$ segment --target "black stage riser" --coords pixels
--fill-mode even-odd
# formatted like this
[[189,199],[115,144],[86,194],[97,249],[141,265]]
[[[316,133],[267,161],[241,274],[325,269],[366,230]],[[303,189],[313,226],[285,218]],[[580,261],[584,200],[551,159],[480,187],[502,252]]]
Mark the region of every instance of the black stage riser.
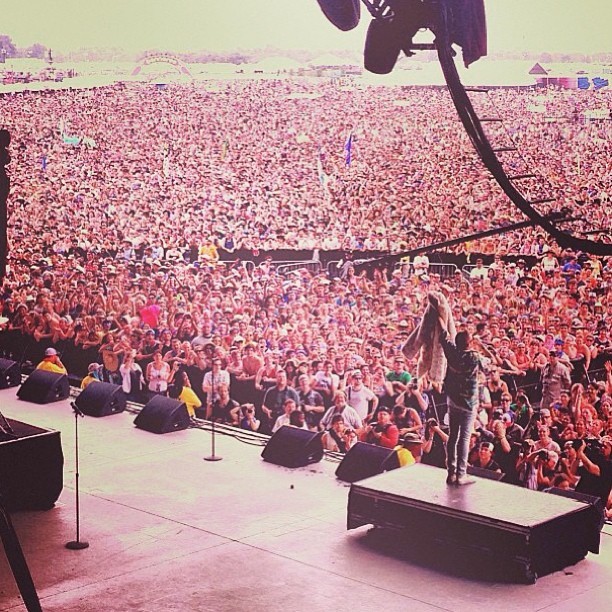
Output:
[[[598,553],[599,539],[599,513],[595,507],[575,500],[565,500],[560,505],[553,501],[557,496],[522,489],[513,485],[482,479],[475,484],[462,487],[447,487],[444,482],[445,471],[427,466],[417,465],[368,479],[352,485],[349,497],[347,525],[349,529],[369,524],[398,533],[398,537],[409,536],[411,545],[430,551],[437,551],[441,557],[470,555],[484,560],[516,581],[534,582],[536,578],[574,564],[585,557],[589,551]],[[519,504],[527,520],[511,523],[506,519]],[[505,509],[500,518],[496,514],[496,504],[503,504]],[[411,476],[416,480],[411,488]],[[404,489],[407,495],[397,494]]]

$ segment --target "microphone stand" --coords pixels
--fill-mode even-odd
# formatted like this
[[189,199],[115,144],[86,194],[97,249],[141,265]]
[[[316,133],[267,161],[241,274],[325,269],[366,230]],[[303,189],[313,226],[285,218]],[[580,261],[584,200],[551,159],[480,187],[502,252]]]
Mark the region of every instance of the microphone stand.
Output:
[[80,410],[74,401],[70,403],[75,416],[75,455],[76,477],[76,487],[75,491],[76,509],[76,540],[70,541],[66,543],[65,547],[72,550],[81,550],[89,547],[89,542],[80,540],[80,516],[79,493],[79,455],[78,432],[78,417],[84,417],[84,413]]
[[222,457],[216,455],[215,450],[215,429],[214,406],[214,392],[215,388],[214,369],[214,364],[211,373],[211,418],[212,422],[211,441],[211,455],[205,457],[204,460],[214,462],[222,460]]

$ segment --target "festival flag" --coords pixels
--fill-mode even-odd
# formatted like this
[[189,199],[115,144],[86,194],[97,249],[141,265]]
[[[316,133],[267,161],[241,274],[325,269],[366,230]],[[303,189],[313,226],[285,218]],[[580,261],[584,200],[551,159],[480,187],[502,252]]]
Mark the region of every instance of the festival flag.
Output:
[[41,157],[41,167],[42,171],[46,171],[47,165],[47,156],[43,154]]
[[600,89],[609,85],[609,81],[610,80],[599,77],[594,77],[592,80],[594,87],[596,90]]
[[73,135],[69,135],[69,126],[67,121],[63,118],[61,118],[58,123],[58,126],[63,143],[69,145],[75,146],[80,144],[81,140],[80,136]]
[[351,130],[344,146],[345,164],[349,167],[351,163],[352,149],[353,134]]
[[586,90],[589,89],[590,85],[589,79],[586,77],[579,77],[577,80],[577,84],[578,88],[582,90]]
[[63,134],[62,137],[64,144],[75,146],[79,144],[81,140],[80,137],[76,136],[70,136],[66,134]]

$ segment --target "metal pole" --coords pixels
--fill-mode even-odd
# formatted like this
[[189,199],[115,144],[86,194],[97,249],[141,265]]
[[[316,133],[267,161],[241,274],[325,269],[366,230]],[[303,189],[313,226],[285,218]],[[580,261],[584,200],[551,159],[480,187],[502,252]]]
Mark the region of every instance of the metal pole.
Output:
[[75,483],[76,529],[76,540],[70,541],[66,543],[65,547],[72,550],[81,550],[89,547],[89,543],[85,541],[80,541],[80,512],[79,489],[79,455],[78,432],[78,416],[85,416],[73,401],[71,405],[73,409],[75,417],[75,455],[76,477]]

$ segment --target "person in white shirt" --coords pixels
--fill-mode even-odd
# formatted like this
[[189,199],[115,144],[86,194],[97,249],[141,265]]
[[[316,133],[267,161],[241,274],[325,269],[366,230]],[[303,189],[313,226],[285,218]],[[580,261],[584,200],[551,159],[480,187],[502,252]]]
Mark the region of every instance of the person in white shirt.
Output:
[[320,429],[325,430],[330,429],[334,415],[342,415],[344,424],[357,433],[363,426],[363,422],[355,410],[347,404],[347,399],[344,391],[337,391],[334,397],[333,404],[324,415],[319,425]]
[[347,402],[357,413],[362,421],[367,420],[374,414],[378,405],[379,399],[373,391],[364,385],[363,380],[363,376],[361,370],[355,370],[350,376],[345,390]]
[[283,407],[284,413],[279,416],[276,420],[272,428],[272,433],[274,433],[283,426],[291,424],[291,414],[298,409],[295,400],[288,398],[284,401]]
[[478,279],[476,278],[485,279],[488,277],[488,268],[483,265],[483,259],[477,259],[475,267],[471,269],[470,274],[470,279]]

